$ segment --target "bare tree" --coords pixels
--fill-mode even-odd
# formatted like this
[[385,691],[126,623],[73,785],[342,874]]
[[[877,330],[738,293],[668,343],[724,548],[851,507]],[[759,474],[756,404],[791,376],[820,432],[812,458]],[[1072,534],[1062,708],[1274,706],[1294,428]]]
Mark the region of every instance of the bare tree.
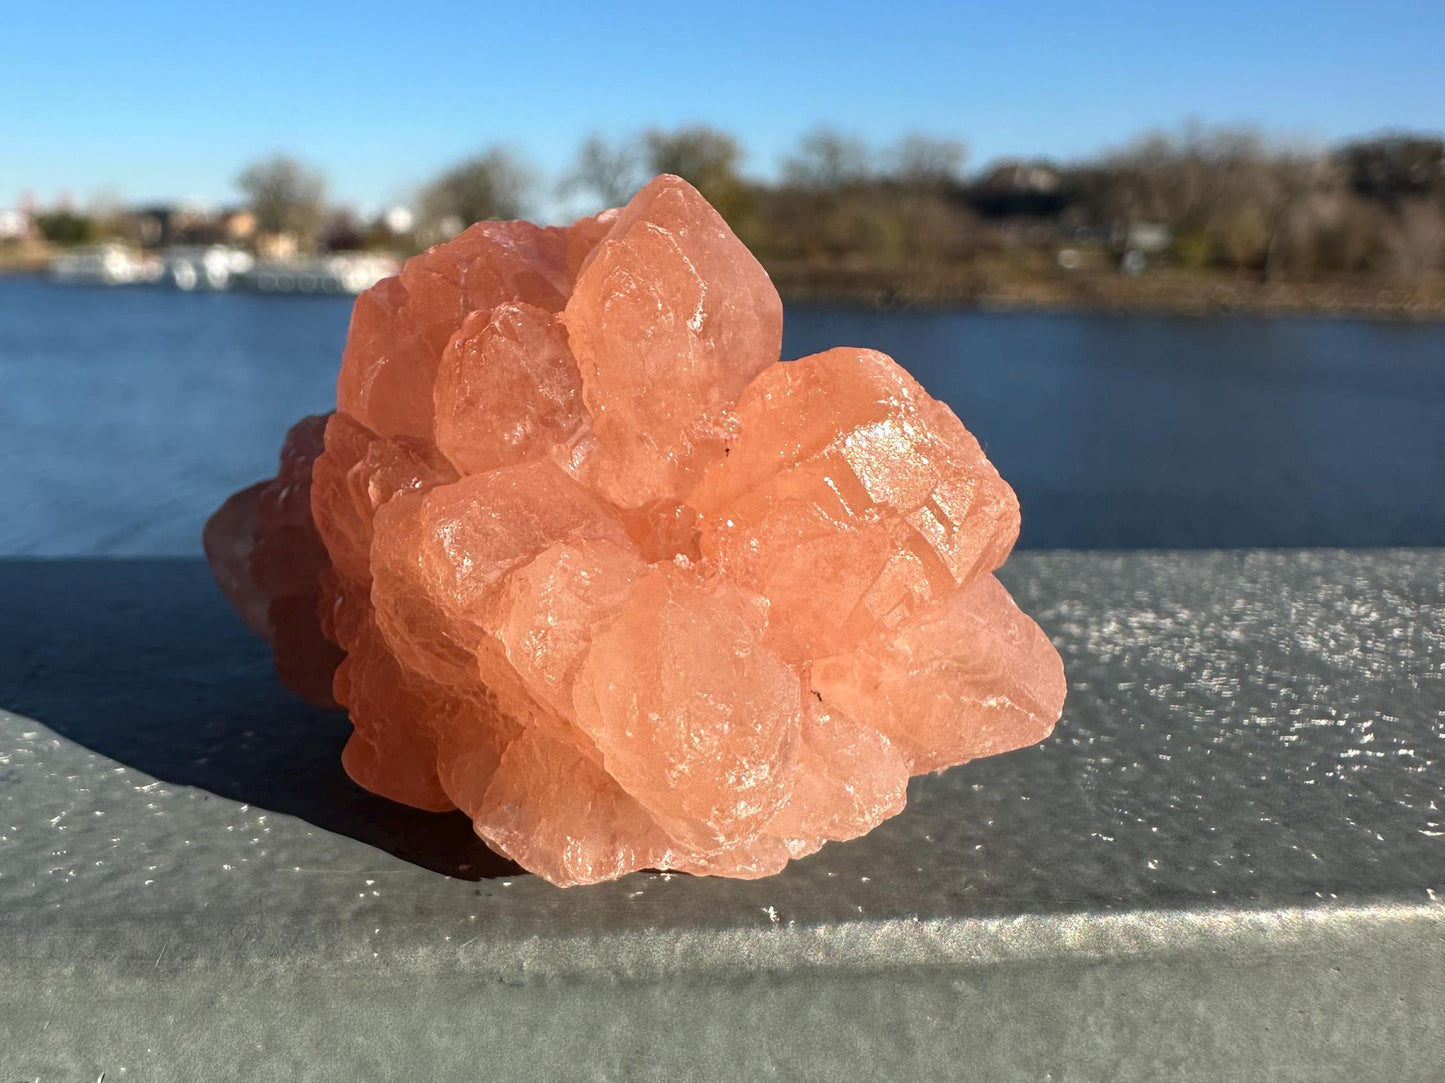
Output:
[[130,216],[127,212],[124,199],[114,190],[102,189],[90,199],[87,210],[87,215],[94,224],[94,229],[97,236],[107,238],[132,239],[135,232]]
[[1260,136],[1249,130],[1186,125],[1179,134],[1155,132],[1140,138],[1123,151],[1107,156],[1102,165],[1111,175],[1116,217],[1126,221],[1143,219],[1169,222],[1178,234],[1208,231],[1219,215],[1229,216],[1225,206],[1243,177],[1265,159]]
[[420,202],[420,232],[428,242],[446,239],[474,222],[492,219],[512,219],[522,217],[527,210],[531,173],[506,150],[494,147],[445,171],[422,190]]
[[[1286,252],[1292,232],[1298,233],[1302,221],[1318,218],[1313,197],[1338,184],[1338,174],[1322,154],[1282,150],[1270,155],[1261,168],[1253,186],[1243,196],[1261,205],[1267,230],[1263,269],[1265,280],[1275,279],[1288,262]],[[1314,257],[1301,261],[1299,269],[1308,272],[1308,265],[1317,261]]]
[[650,174],[672,173],[688,181],[736,228],[741,218],[751,210],[751,198],[738,171],[744,154],[740,145],[730,134],[706,126],[695,126],[671,131],[650,130],[641,137]]
[[1320,271],[1354,273],[1368,270],[1373,256],[1377,254],[1384,209],[1350,191],[1331,194],[1324,199],[1326,213],[1320,216],[1309,238],[1315,258],[1314,268]]
[[1188,263],[1202,266],[1215,260],[1271,278],[1287,268],[1299,270],[1313,263],[1312,244],[1304,235],[1311,220],[1324,224],[1328,201],[1314,201],[1315,196],[1341,190],[1341,173],[1320,150],[1306,146],[1268,143],[1253,130],[1189,125],[1177,133],[1155,133],[1104,159],[1100,172],[1108,215],[1117,224],[1149,219],[1170,225],[1178,254]]
[[572,170],[559,188],[564,196],[579,192],[593,194],[604,206],[613,207],[625,204],[644,182],[641,150],[632,140],[611,145],[598,135],[592,135],[581,147]]
[[321,173],[288,156],[279,154],[246,168],[238,179],[238,186],[246,196],[260,231],[276,234],[289,234],[305,245],[314,241],[325,215],[325,180]]
[[955,140],[937,138],[915,133],[905,137],[894,150],[894,174],[899,181],[914,187],[946,187],[961,182],[966,158],[966,149],[963,143]]
[[867,181],[872,174],[872,155],[861,139],[840,133],[826,126],[817,126],[800,139],[797,152],[783,161],[783,174],[788,183],[799,187],[821,190],[835,190]]
[[1432,200],[1417,197],[1402,200],[1393,226],[1386,235],[1386,243],[1392,259],[1395,273],[1404,280],[1416,284],[1423,283],[1440,265],[1445,252],[1445,209]]
[[671,173],[687,180],[706,194],[709,188],[732,187],[739,182],[738,170],[742,157],[741,147],[732,135],[706,126],[694,126],[673,131],[649,130],[643,137],[649,171],[654,174]]

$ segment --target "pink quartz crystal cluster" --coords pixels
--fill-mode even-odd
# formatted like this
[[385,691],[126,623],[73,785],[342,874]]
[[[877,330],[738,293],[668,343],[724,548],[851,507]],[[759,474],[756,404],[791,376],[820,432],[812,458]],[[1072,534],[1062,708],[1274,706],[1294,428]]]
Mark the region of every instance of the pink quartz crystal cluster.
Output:
[[248,622],[273,643],[280,676],[310,700],[344,705],[355,728],[342,762],[362,787],[423,810],[462,809],[491,847],[558,885],[588,884],[647,867],[744,878],[768,875],[829,841],[857,837],[903,809],[908,777],[1037,742],[1059,718],[1066,686],[1058,653],[991,574],[1007,557],[1020,526],[1016,497],[957,418],[884,354],[850,347],[780,363],[781,303],[766,273],[705,200],[682,179],[659,176],[623,208],[561,228],[486,221],[416,258],[357,300],[339,377],[336,413],[302,420],[288,436],[277,478],[232,496],[207,526],[206,548],[219,583]]

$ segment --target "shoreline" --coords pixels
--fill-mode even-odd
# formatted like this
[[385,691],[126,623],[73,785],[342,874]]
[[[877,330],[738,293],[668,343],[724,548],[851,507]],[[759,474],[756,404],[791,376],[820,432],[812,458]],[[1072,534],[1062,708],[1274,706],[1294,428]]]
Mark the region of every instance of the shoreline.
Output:
[[[1030,276],[988,274],[974,267],[943,268],[923,273],[774,266],[767,270],[785,303],[852,306],[880,311],[909,309],[1014,314],[1210,317],[1311,318],[1418,324],[1445,322],[1445,281],[1439,277],[1419,288],[1384,282],[1261,282],[1232,277],[1162,269],[1135,276],[1101,272]],[[44,275],[45,261],[0,262],[0,279]]]
[[1438,279],[1420,288],[1384,282],[1260,282],[1220,275],[1204,275],[1164,269],[1135,276],[1099,272],[1021,277],[950,271],[933,274],[886,275],[873,272],[828,272],[782,267],[768,269],[785,302],[815,304],[853,304],[876,309],[949,309],[1001,313],[1044,313],[1080,315],[1299,318],[1366,320],[1374,322],[1424,323],[1445,322],[1445,283]]

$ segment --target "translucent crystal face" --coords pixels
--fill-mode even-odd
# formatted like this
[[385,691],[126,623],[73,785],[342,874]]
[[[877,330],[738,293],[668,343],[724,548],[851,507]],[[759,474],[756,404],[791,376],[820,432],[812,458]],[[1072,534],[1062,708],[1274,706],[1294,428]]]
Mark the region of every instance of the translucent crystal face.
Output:
[[961,422],[884,354],[849,348],[780,363],[781,306],[767,275],[704,199],[680,178],[660,176],[626,206],[563,229],[487,221],[423,255],[358,299],[339,378],[337,412],[293,428],[276,479],[236,494],[208,523],[205,545],[219,584],[249,623],[274,644],[280,676],[307,698],[347,707],[355,730],[342,761],[359,785],[418,808],[464,810],[491,846],[560,886],[589,883],[648,867],[741,877],[766,876],[829,841],[857,837],[903,808],[908,777],[1043,739],[1060,715],[1065,688],[1059,655],[993,576],[1018,535],[1018,503]]

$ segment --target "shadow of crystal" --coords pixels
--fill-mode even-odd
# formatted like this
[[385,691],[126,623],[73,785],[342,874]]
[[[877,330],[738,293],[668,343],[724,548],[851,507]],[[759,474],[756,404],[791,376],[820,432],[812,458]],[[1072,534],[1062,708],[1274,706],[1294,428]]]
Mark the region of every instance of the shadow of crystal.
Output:
[[[166,782],[200,788],[221,797],[304,820],[318,828],[353,838],[440,874],[471,880],[518,874],[520,868],[488,849],[462,813],[438,814],[408,808],[360,789],[343,772],[339,756],[350,729],[344,714],[314,709],[286,691],[271,671],[268,649],[232,614],[201,563],[188,561],[88,561],[31,561],[35,574],[14,577],[22,586],[6,598],[7,617],[0,630],[0,706],[40,721],[58,734],[101,755]],[[72,620],[77,611],[90,614],[83,623]],[[73,596],[57,600],[57,587]]]

